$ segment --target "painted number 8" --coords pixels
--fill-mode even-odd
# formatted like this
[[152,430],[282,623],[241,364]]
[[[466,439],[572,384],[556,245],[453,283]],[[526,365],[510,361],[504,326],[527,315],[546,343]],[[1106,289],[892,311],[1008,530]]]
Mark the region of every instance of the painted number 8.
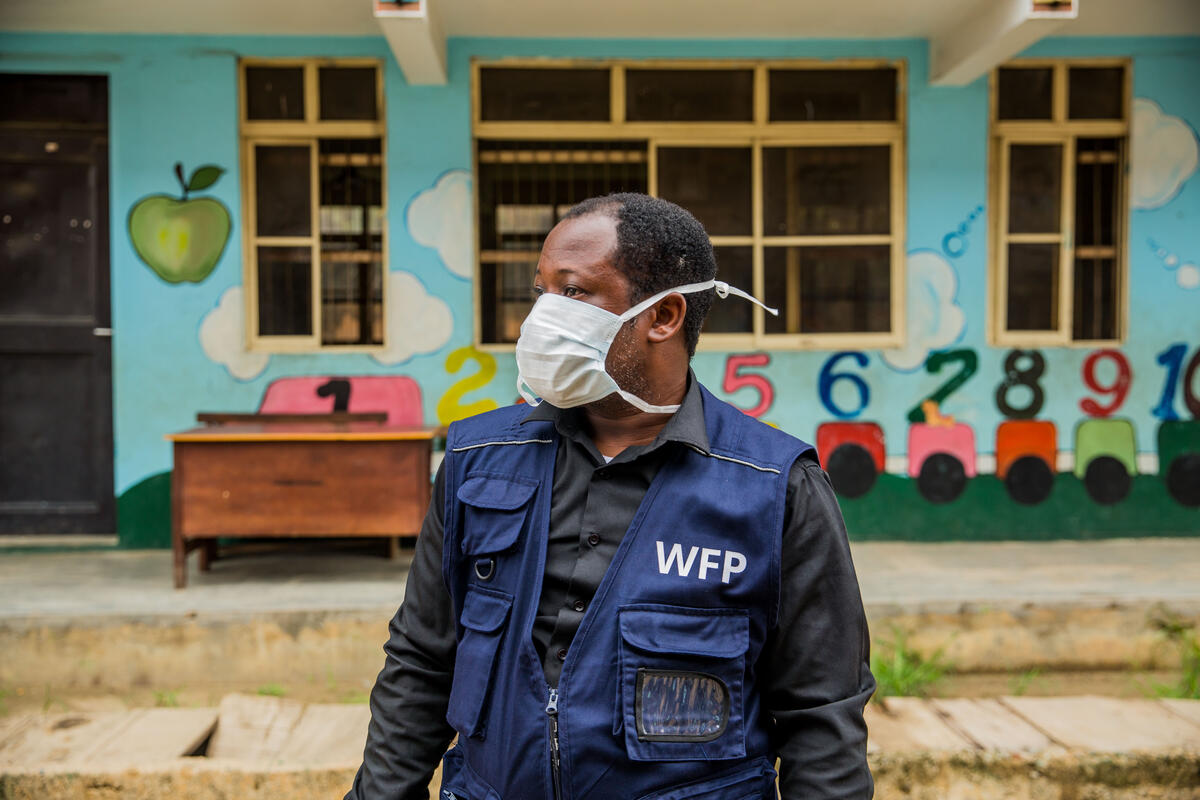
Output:
[[[1014,419],[1030,419],[1036,417],[1042,408],[1045,400],[1044,391],[1038,382],[1045,370],[1045,360],[1038,350],[1011,350],[1003,364],[1005,377],[995,391],[995,400],[997,407],[1004,416]],[[1032,394],[1030,402],[1023,408],[1014,408],[1008,401],[1009,390],[1016,386],[1023,386],[1029,389]],[[1018,368],[1018,362],[1023,358],[1028,359],[1029,365],[1023,369]]]

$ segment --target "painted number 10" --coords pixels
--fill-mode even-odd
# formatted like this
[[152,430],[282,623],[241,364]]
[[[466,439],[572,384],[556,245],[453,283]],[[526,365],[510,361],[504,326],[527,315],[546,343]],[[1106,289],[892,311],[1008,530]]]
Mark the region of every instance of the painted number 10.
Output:
[[1174,407],[1174,399],[1180,384],[1180,378],[1182,373],[1182,392],[1184,404],[1193,418],[1200,419],[1200,402],[1194,380],[1200,367],[1200,347],[1192,356],[1184,369],[1184,360],[1187,348],[1185,343],[1175,343],[1157,355],[1157,363],[1163,366],[1167,371],[1159,403],[1150,411],[1154,416],[1162,420],[1176,420],[1180,418]]

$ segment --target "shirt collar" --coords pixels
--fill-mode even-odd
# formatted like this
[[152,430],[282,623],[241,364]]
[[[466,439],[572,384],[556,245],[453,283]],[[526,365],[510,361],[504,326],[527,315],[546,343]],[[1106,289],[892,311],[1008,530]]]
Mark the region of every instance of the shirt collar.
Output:
[[[687,376],[688,383],[684,398],[679,408],[668,420],[656,438],[655,445],[668,441],[674,441],[694,447],[708,454],[709,446],[700,385],[690,367]],[[580,430],[579,422],[582,412],[579,408],[561,409],[544,402],[534,406],[521,422],[538,421],[552,421],[561,435],[573,438]]]

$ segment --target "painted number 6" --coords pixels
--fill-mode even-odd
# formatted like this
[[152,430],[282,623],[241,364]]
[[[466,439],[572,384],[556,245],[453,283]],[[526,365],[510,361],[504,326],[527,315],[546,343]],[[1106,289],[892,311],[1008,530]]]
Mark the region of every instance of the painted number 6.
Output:
[[769,410],[774,400],[774,387],[766,376],[754,374],[739,374],[744,367],[765,367],[770,364],[769,354],[761,353],[746,355],[731,355],[727,360],[722,388],[725,393],[731,395],[741,388],[748,387],[758,391],[759,401],[753,408],[743,410],[749,416],[757,418]]
[[[863,378],[859,375],[847,372],[835,372],[834,369],[841,360],[849,358],[855,361],[859,367],[867,367],[868,357],[860,351],[846,351],[832,355],[825,363],[820,373],[818,386],[821,402],[830,413],[840,419],[850,419],[859,416],[868,404],[870,399],[870,390]],[[833,402],[833,385],[839,381],[849,381],[857,388],[859,396],[859,405],[851,410],[842,409]]]

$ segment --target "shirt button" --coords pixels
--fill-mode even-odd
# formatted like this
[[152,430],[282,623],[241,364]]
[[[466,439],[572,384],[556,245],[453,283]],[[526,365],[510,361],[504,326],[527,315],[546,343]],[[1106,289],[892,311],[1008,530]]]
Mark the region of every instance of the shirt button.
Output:
[[576,600],[573,605],[574,610],[581,613],[585,610],[586,606],[582,600]]
[[557,652],[557,656],[560,661],[565,661],[567,654],[567,650],[564,648],[560,648]]
[[592,532],[587,538],[588,544],[594,547],[600,543],[600,538],[598,534]]

